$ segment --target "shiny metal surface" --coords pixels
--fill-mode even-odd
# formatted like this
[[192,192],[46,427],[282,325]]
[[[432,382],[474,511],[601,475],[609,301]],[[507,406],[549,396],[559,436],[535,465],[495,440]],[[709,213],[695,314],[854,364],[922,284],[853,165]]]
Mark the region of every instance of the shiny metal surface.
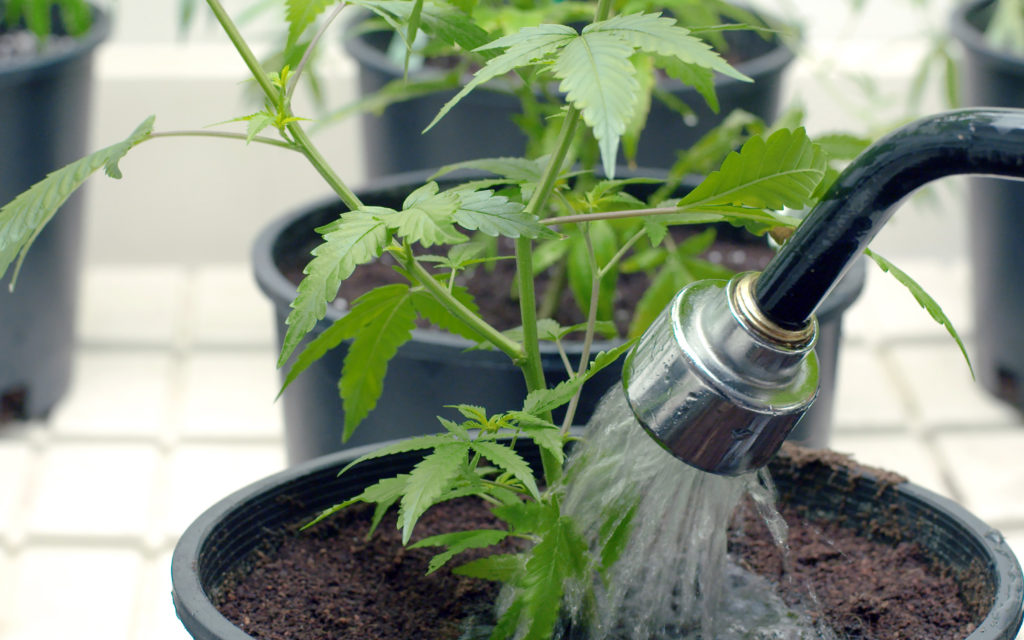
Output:
[[763,330],[744,307],[744,294],[736,293],[749,287],[751,274],[742,274],[729,282],[703,281],[684,287],[641,338],[627,358],[622,376],[627,399],[638,421],[651,436],[676,457],[693,466],[712,473],[735,475],[764,465],[778,449],[783,440],[816,397],[818,385],[817,360],[813,352],[817,325],[813,319],[807,328],[785,334],[784,339]]

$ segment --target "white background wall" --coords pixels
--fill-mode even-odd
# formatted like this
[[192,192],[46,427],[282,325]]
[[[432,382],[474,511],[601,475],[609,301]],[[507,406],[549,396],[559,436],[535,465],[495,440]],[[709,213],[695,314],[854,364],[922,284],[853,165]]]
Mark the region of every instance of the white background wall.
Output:
[[[250,244],[261,226],[278,215],[329,192],[301,158],[279,149],[219,140],[175,139],[149,141],[122,161],[123,181],[98,177],[89,184],[86,259],[94,263],[155,262],[197,263],[247,261]],[[254,111],[239,84],[247,72],[214,24],[204,3],[187,39],[178,36],[177,17],[180,0],[122,0],[114,5],[114,37],[99,50],[92,133],[94,147],[120,140],[148,115],[156,113],[158,130],[196,129]],[[850,0],[762,0],[758,5],[804,24],[806,47],[788,77],[788,97],[806,106],[810,131],[885,129],[905,113],[906,88],[932,37],[945,29],[952,0],[933,2],[923,9],[910,0],[868,0],[866,9],[857,15],[849,9]],[[929,202],[899,213],[879,239],[879,248],[888,254],[962,252],[963,213],[956,189],[942,188]],[[344,178],[356,186],[364,179],[359,159],[361,142],[355,118],[322,133],[316,140]],[[336,24],[323,67],[332,104],[343,104],[354,96],[354,68],[336,42],[341,28]],[[272,31],[265,23],[246,24],[245,33],[259,44]],[[235,14],[253,0],[233,0],[225,4]],[[930,97],[922,111],[943,109],[939,99]],[[870,99],[861,87],[873,85]]]

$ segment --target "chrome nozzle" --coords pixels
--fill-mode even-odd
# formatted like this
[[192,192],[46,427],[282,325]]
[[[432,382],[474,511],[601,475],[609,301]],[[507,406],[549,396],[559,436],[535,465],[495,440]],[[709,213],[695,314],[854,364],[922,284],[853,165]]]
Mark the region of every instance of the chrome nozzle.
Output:
[[813,317],[803,328],[793,331],[778,326],[759,312],[752,291],[758,274],[746,273],[728,281],[701,281],[682,289],[632,349],[623,368],[623,384],[628,403],[640,424],[654,439],[677,458],[706,472],[733,476],[765,465],[818,395],[818,365],[813,349],[818,327]]

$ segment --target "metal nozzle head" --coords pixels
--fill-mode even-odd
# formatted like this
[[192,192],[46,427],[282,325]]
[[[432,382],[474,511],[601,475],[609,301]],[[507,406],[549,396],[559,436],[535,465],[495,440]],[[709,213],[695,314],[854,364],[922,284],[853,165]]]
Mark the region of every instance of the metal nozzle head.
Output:
[[623,368],[623,383],[628,403],[638,421],[653,438],[677,458],[701,470],[722,475],[734,475],[762,467],[775,454],[790,431],[815,400],[818,388],[818,365],[813,349],[818,327],[813,317],[802,330],[790,331],[776,325],[759,312],[752,293],[757,274],[747,272],[728,281],[700,281],[683,288],[632,349]]

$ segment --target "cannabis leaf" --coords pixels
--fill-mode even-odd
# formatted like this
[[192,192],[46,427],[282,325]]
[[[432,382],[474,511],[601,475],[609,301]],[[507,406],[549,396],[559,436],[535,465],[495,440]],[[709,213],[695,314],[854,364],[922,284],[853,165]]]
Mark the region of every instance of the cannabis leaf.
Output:
[[759,136],[751,137],[738,152],[729,153],[719,170],[711,173],[694,189],[678,203],[695,208],[712,207],[716,205],[738,205],[761,209],[780,210],[786,207],[801,209],[809,203],[827,168],[827,154],[809,139],[803,127],[794,130],[780,129],[766,139]]
[[407,0],[351,0],[352,3],[369,9],[389,22],[397,32],[405,36],[408,32],[407,28],[403,33],[402,25],[407,26],[414,21],[413,12],[419,11],[420,26],[426,31],[448,45],[456,45],[465,50],[474,50],[488,42],[489,37],[487,32],[472,20],[468,13],[437,3],[424,3],[417,9],[415,5]]
[[491,441],[474,441],[471,445],[472,450],[479,454],[520,481],[535,500],[540,500],[540,494],[531,467],[514,449],[506,445]]
[[459,198],[454,192],[440,192],[436,182],[431,181],[418,188],[406,198],[401,211],[388,217],[388,227],[395,230],[398,235],[413,243],[428,247],[440,244],[456,244],[467,241],[467,237],[454,229],[454,216],[459,203]]
[[306,29],[329,5],[333,4],[335,0],[286,0],[286,20],[288,24],[288,35],[286,48],[291,48]]
[[373,533],[387,510],[400,499],[404,492],[409,478],[409,474],[400,474],[393,477],[383,479],[368,487],[360,494],[343,502],[324,509],[311,521],[303,526],[302,529],[307,529],[348,507],[359,502],[376,503],[376,507],[369,534]]
[[560,383],[553,388],[536,390],[528,394],[522,411],[536,416],[540,416],[568,402],[580,387],[595,374],[611,364],[632,347],[635,340],[630,340],[610,350],[598,353],[583,375],[573,377]]
[[751,79],[731,66],[703,40],[692,35],[686,28],[679,26],[673,18],[664,17],[659,13],[635,13],[635,14],[615,16],[604,21],[595,23],[584,28],[584,33],[593,32],[607,32],[641,50],[654,54],[676,59],[684,63],[716,71],[740,81],[752,82]]
[[514,238],[522,236],[530,238],[545,237],[549,238],[558,237],[557,234],[538,222],[537,216],[525,213],[525,207],[520,203],[512,201],[503,196],[494,194],[490,189],[476,191],[458,191],[459,203],[454,215],[455,221],[463,227],[470,230],[477,230],[487,235]]
[[542,24],[537,26],[525,27],[516,33],[501,37],[485,45],[477,47],[476,51],[481,51],[505,48],[504,52],[489,60],[459,92],[446,103],[424,131],[428,131],[456,104],[466,95],[478,86],[492,79],[503,75],[519,67],[528,65],[559,49],[577,36],[577,32],[569,26],[561,25]]
[[636,13],[590,24],[579,33],[567,26],[546,24],[522,29],[516,33],[501,37],[475,50],[482,51],[505,48],[504,52],[490,59],[461,91],[445,104],[427,128],[428,130],[468,93],[481,84],[515,69],[541,62],[550,62],[549,69],[561,81],[560,88],[569,103],[578,109],[599,143],[604,171],[613,178],[619,141],[637,112],[640,90],[639,73],[629,57],[640,50],[655,56],[655,60],[667,60],[724,73],[739,80],[750,80],[734,69],[706,44],[668,17],[661,17],[660,13]]
[[559,618],[560,608],[554,604],[561,602],[567,580],[582,580],[587,568],[588,546],[577,530],[573,519],[565,515],[551,519],[549,526],[540,532],[541,540],[529,550],[523,575],[516,583],[515,605],[508,610],[499,621],[499,625],[508,624],[506,618],[513,617],[518,621],[512,628],[524,628],[523,640],[547,640],[552,637],[554,628]]
[[10,285],[13,289],[24,258],[35,239],[64,202],[94,173],[102,167],[108,176],[117,179],[122,177],[118,164],[127,152],[151,136],[155,118],[151,115],[137,127],[125,140],[97,151],[52,172],[0,209],[0,278],[4,275],[11,263],[18,259]]
[[614,32],[585,29],[583,35],[566,44],[552,66],[554,74],[562,80],[558,89],[566,94],[566,99],[578,109],[599,143],[605,174],[614,178],[619,141],[633,115],[640,91],[640,84],[636,77],[636,70],[629,58],[636,49]]
[[433,452],[429,454],[413,468],[407,484],[406,491],[401,500],[398,519],[398,525],[402,532],[403,545],[408,543],[417,520],[429,507],[433,506],[458,475],[465,464],[469,443],[451,441],[435,447]]
[[344,413],[343,441],[347,441],[361,421],[375,408],[382,391],[389,361],[396,354],[399,347],[410,340],[415,325],[416,313],[410,289],[406,284],[393,284],[379,287],[361,296],[348,314],[359,314],[360,328],[355,332],[344,360],[339,386],[340,395],[343,401]]
[[322,235],[324,242],[312,251],[313,258],[304,269],[305,276],[298,286],[296,296],[291,305],[292,309],[286,319],[287,329],[278,363],[279,368],[283,366],[303,338],[326,313],[327,304],[335,299],[342,281],[350,275],[358,265],[379,257],[388,238],[387,224],[380,219],[394,210],[378,207],[366,207],[345,213],[337,220],[316,230]]
[[439,569],[456,555],[470,549],[487,547],[497,544],[509,535],[507,531],[495,530],[470,530],[432,536],[419,541],[409,546],[410,549],[432,546],[444,546],[448,548],[435,556],[429,561],[427,575]]
[[866,248],[865,253],[885,272],[889,273],[909,290],[915,299],[929,314],[935,321],[944,327],[957,344],[970,370],[972,378],[975,378],[975,373],[964,343],[950,320],[943,311],[938,303],[915,281],[908,275],[882,256]]

